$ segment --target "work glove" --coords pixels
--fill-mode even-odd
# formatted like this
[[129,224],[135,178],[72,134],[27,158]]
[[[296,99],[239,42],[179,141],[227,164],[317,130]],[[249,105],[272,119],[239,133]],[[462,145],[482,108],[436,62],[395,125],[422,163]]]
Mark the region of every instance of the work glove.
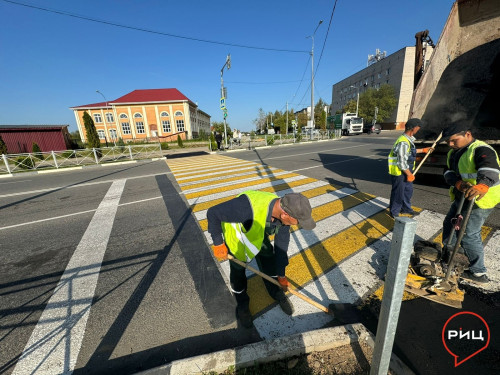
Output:
[[488,192],[489,188],[487,185],[483,184],[478,184],[468,188],[465,192],[465,197],[470,200],[472,200],[475,196],[477,201],[481,199]]
[[289,286],[289,283],[286,276],[278,276],[277,278],[279,283],[284,290],[287,291]]
[[228,258],[228,249],[225,243],[220,244],[222,245],[213,245],[213,252],[215,257],[220,261],[227,260]]
[[405,177],[407,177],[407,181],[409,182],[413,182],[415,180],[415,176],[411,173],[410,174]]
[[429,153],[429,154],[433,152],[434,150],[434,148],[430,147],[426,147],[428,148],[424,148],[420,149],[420,153],[425,153],[425,154]]
[[459,191],[463,193],[465,193],[467,189],[468,189],[473,186],[468,182],[462,180],[458,180],[455,184],[455,188]]

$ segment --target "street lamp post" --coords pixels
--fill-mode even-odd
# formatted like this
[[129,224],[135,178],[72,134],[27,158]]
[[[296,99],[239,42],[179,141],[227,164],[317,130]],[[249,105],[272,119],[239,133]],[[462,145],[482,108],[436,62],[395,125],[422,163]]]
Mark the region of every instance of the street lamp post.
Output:
[[317,30],[323,21],[321,20],[320,20],[314,32],[311,36],[308,36],[312,39],[311,60],[311,123],[310,121],[311,127],[311,139],[312,137],[312,130],[315,126],[314,121],[314,37]]
[[223,118],[224,116],[224,125],[225,145],[226,150],[227,148],[227,138],[226,121],[227,111],[225,107],[225,99],[226,97],[223,82],[223,72],[225,67],[227,66],[227,69],[230,69],[231,65],[231,61],[230,54],[228,54],[226,58],[226,61],[221,70],[221,96],[224,100],[224,108],[220,108],[224,111],[223,114],[224,112]]
[[[106,98],[103,93],[102,93],[98,90],[96,90],[96,93],[98,93],[104,98],[105,102],[105,107],[107,110],[108,104],[108,102]],[[104,114],[104,119],[103,117],[104,125],[107,132],[106,119],[106,113],[102,113]],[[105,135],[105,139],[106,147],[108,147],[106,136],[106,133]],[[115,146],[116,146],[116,142],[114,138],[113,141]]]
[[359,100],[359,88],[355,86],[350,85],[352,86],[349,87],[355,88],[357,91],[357,98],[356,113],[356,117],[358,117]]

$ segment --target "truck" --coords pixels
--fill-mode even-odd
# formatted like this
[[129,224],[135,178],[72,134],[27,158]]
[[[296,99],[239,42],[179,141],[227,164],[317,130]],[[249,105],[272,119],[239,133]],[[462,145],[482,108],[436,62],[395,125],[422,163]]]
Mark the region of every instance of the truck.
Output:
[[341,134],[346,136],[352,134],[362,134],[363,130],[363,118],[358,117],[356,113],[344,113],[340,114],[336,114],[334,120],[335,128],[342,128]]
[[[500,130],[498,110],[500,79],[500,8],[500,0],[457,0],[452,6],[445,25],[426,68],[423,72],[415,70],[415,86],[410,107],[410,117],[422,118],[424,125],[417,135],[416,148],[429,147],[444,129],[454,121],[464,120],[469,123],[473,136],[489,144],[500,154]],[[443,139],[419,170],[419,174],[441,175],[446,165],[446,155],[450,149]],[[425,40],[421,39],[428,36],[426,32],[420,32],[415,35],[416,41],[416,66],[422,66],[422,48],[425,48]],[[422,160],[417,157],[417,164]]]

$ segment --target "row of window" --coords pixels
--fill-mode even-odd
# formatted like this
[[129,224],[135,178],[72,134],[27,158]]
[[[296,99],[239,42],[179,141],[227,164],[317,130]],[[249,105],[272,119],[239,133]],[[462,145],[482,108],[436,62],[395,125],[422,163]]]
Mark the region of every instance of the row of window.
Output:
[[[125,135],[131,134],[131,128],[129,122],[121,122],[122,133]],[[162,124],[163,133],[171,133],[171,125],[169,120],[162,120],[161,124]],[[145,134],[145,128],[143,122],[136,122],[136,134]],[[178,119],[180,120],[176,120],[176,127],[178,132],[182,132],[185,131],[185,125],[183,119]]]
[[[101,114],[95,112],[94,117],[94,122],[97,123],[102,123],[102,118]],[[112,113],[107,113],[105,114],[106,118],[106,122],[110,123],[114,122],[114,118]],[[174,115],[174,116],[178,117],[183,116],[183,115],[182,111],[176,111]],[[169,117],[169,113],[164,111],[159,115],[162,117]],[[133,118],[143,118],[143,115],[140,113],[135,113]],[[128,119],[128,116],[123,113],[119,115],[120,119]]]

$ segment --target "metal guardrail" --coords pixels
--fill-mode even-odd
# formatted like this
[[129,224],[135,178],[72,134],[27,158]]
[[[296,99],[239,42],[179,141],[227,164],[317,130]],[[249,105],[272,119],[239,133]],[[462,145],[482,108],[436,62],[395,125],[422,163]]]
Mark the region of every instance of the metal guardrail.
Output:
[[160,144],[148,144],[144,145],[132,145],[109,147],[86,149],[31,153],[11,154],[2,154],[2,161],[0,161],[0,174],[9,174],[28,171],[53,169],[110,163],[120,161],[124,161],[150,158],[163,156],[163,152]]

